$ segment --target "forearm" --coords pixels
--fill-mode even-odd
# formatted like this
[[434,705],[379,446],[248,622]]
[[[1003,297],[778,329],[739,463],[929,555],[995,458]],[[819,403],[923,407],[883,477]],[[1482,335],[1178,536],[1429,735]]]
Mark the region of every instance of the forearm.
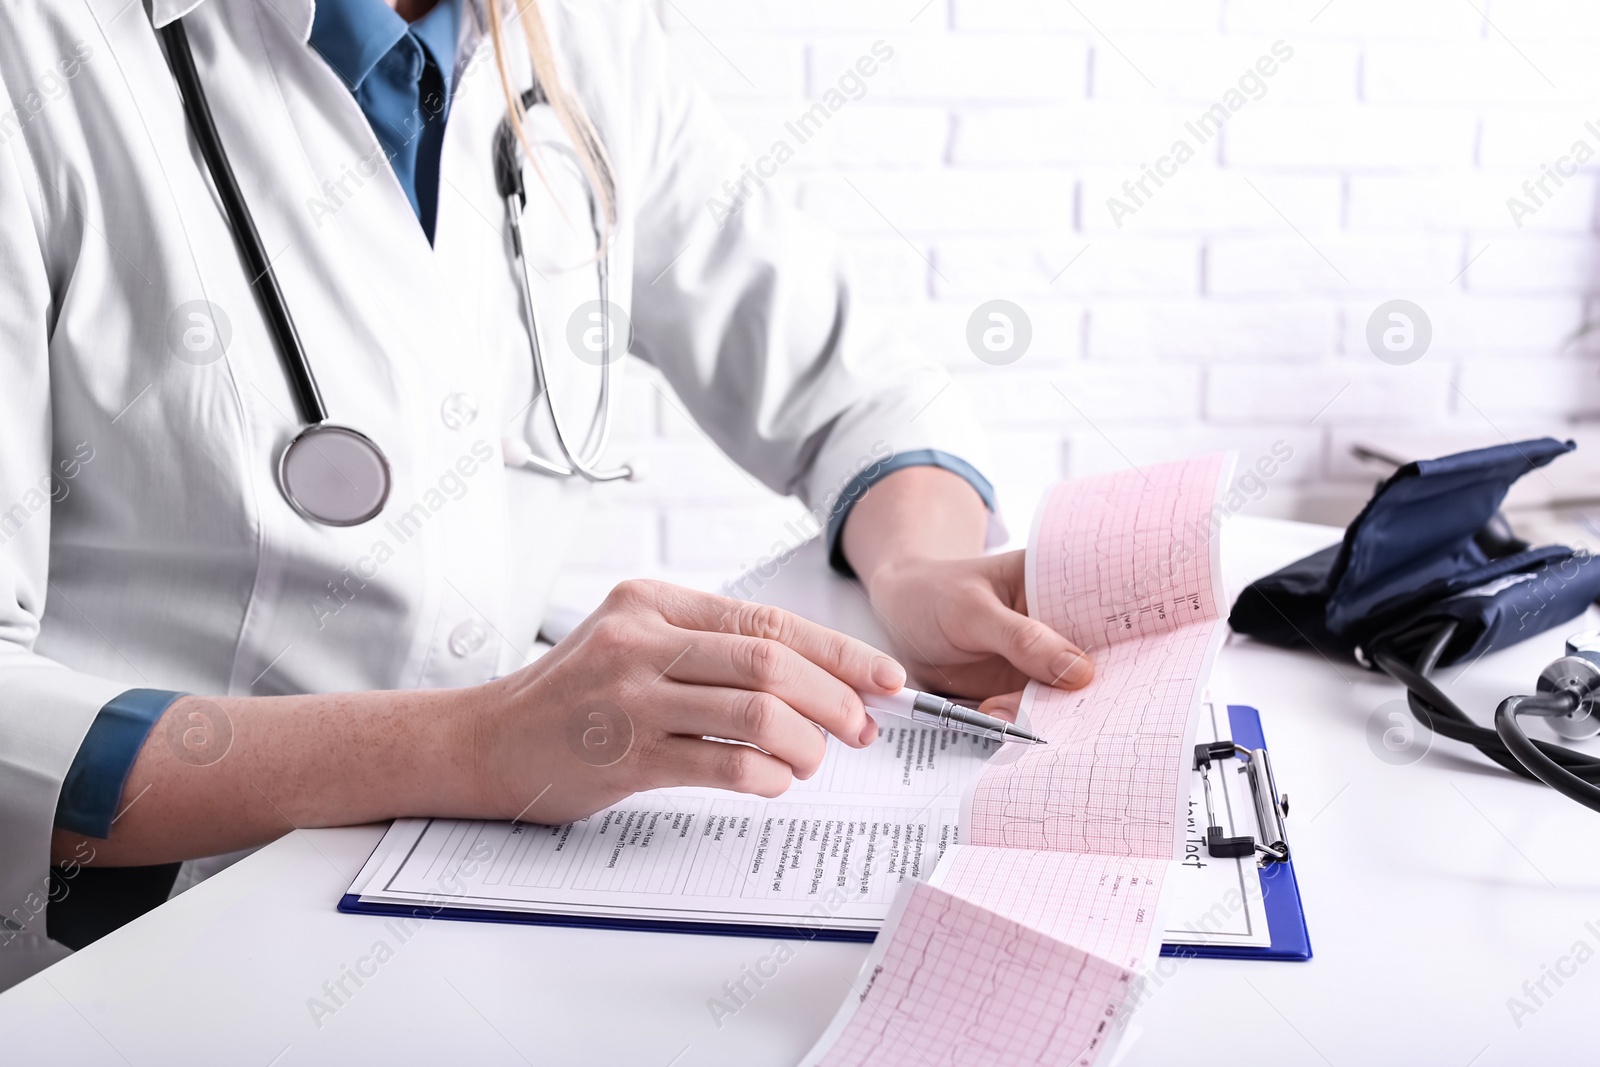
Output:
[[[184,697],[173,704],[151,730],[128,776],[109,839],[89,839],[95,864],[142,865],[213,855],[268,842],[297,827],[357,824],[402,815],[472,815],[474,776],[463,733],[471,728],[474,699],[485,699],[481,690],[372,692],[262,698]],[[57,829],[52,840],[53,861],[82,860],[84,835]]]
[[856,748],[870,744],[876,731],[858,693],[895,691],[906,677],[902,668],[875,648],[777,609],[653,582],[619,584],[602,606],[537,662],[496,681],[458,690],[375,692],[266,698],[181,698],[168,707],[140,748],[122,790],[119,811],[105,840],[57,829],[52,842],[52,861],[141,866],[212,855],[264,843],[296,828],[355,824],[402,816],[511,819],[554,825],[588,816],[641,790],[677,786],[718,787],[771,797],[816,772],[827,749],[820,728]]
[[912,560],[962,559],[982,555],[989,514],[977,492],[963,477],[941,468],[918,466],[894,471],[875,484],[854,504],[841,533],[844,555],[869,591],[884,567]]

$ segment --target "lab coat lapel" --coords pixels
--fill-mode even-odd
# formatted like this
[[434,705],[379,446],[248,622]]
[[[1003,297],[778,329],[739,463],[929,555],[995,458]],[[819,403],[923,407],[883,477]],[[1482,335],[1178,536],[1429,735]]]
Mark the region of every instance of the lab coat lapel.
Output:
[[[298,35],[302,41],[309,40],[316,0],[266,0],[274,13],[284,20]],[[150,18],[156,28],[163,27],[200,7],[204,0],[150,0]],[[109,4],[115,14],[120,14],[133,5],[125,0],[112,0]]]
[[[315,96],[304,93],[285,99],[286,109],[276,111],[281,127],[281,144],[300,145],[310,172],[304,196],[274,195],[271,214],[288,239],[315,241],[324,254],[333,254],[341,274],[332,290],[364,311],[380,345],[374,355],[407,365],[422,375],[442,350],[441,311],[448,302],[433,252],[383,149],[356,101],[319,56],[306,46],[283,47],[281,43],[272,47],[274,64],[292,62],[320,67],[302,80],[317,83]],[[287,270],[307,270],[309,257],[294,257]]]
[[[158,154],[169,146],[190,144],[193,166],[174,162],[163,165],[169,196],[152,200],[146,207],[160,226],[183,233],[193,264],[170,265],[156,255],[139,274],[147,289],[139,298],[159,310],[199,301],[232,320],[226,358],[199,369],[199,373],[174,375],[158,344],[140,347],[135,358],[151,361],[141,376],[154,376],[164,387],[190,390],[186,398],[175,406],[172,417],[195,418],[202,412],[223,420],[222,409],[233,408],[247,425],[239,428],[246,451],[236,472],[241,483],[254,483],[292,431],[294,401],[263,322],[255,310],[254,298],[222,211],[195,210],[193,206],[216,200],[202,171],[199,154],[186,127],[182,106],[157,38],[141,8],[131,9],[119,0],[93,0],[94,12],[124,76],[133,84],[149,87],[133,97],[145,131]],[[204,81],[212,35],[203,26],[188,36]],[[140,250],[112,245],[120,259],[131,263]],[[230,402],[216,402],[215,393],[225,389],[233,395]],[[219,434],[232,432],[234,427],[218,424],[210,429]],[[169,373],[155,374],[158,365]]]

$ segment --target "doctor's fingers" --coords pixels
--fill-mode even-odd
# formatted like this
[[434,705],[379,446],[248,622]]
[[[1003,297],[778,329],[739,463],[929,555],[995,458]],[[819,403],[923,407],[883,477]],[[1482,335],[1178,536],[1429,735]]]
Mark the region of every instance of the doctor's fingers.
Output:
[[775,757],[749,746],[669,734],[654,741],[641,752],[642,770],[652,788],[683,786],[716,787],[773,798],[785,792],[794,781],[789,765]]
[[960,614],[962,632],[956,641],[964,647],[991,652],[1003,657],[1029,678],[1057,687],[1080,688],[1093,678],[1093,663],[1086,654],[1066,638],[1043,623],[1013,610],[997,598],[989,597],[983,601],[978,611]]
[[652,725],[670,734],[697,738],[707,736],[745,742],[766,751],[790,768],[793,777],[805,780],[813,776],[821,764],[826,750],[826,739],[816,724],[779,698],[768,693],[733,688],[666,682],[651,692]]
[[895,692],[906,683],[906,671],[897,661],[867,643],[773,606],[751,603],[675,587],[666,587],[669,593],[660,599],[658,609],[669,623],[685,629],[713,632],[773,641],[790,648],[851,687],[886,693]]
[[680,631],[687,648],[666,670],[666,676],[675,681],[704,686],[719,686],[771,695],[846,743],[858,747],[867,742],[862,737],[870,721],[858,693],[850,684],[780,641],[720,633]]

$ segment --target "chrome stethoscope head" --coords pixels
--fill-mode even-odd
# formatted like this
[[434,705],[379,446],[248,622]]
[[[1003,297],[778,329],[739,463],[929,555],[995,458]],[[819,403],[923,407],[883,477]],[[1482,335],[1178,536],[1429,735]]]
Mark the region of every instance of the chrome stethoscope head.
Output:
[[[507,436],[501,444],[505,463],[561,478],[581,477],[591,482],[606,482],[637,478],[637,471],[630,464],[604,470],[596,466],[608,445],[614,404],[611,389],[611,366],[623,353],[613,350],[613,314],[609,296],[609,251],[604,232],[599,201],[592,183],[584,178],[591,230],[595,239],[596,275],[598,280],[601,378],[596,413],[582,448],[573,448],[549,387],[532,282],[532,269],[526,258],[522,220],[527,198],[522,169],[522,145],[509,115],[498,127],[493,145],[497,188],[505,204],[512,245],[524,305],[532,366],[534,391],[550,415],[554,438],[566,464],[539,457],[521,436]],[[524,110],[546,101],[537,86],[523,93],[522,103]],[[550,145],[552,151],[571,155],[576,165],[576,154],[565,145]]]
[[324,421],[304,428],[281,454],[278,469],[278,481],[289,503],[302,517],[329,526],[356,526],[377,517],[386,503],[392,486],[392,473],[383,450],[364,434],[352,428]]

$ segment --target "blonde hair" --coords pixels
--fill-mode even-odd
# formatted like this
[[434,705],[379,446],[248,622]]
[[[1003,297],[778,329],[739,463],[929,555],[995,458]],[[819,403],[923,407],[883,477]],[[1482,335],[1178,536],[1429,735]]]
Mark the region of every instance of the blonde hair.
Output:
[[[599,208],[600,246],[598,253],[603,254],[617,220],[614,179],[606,150],[581,102],[569,93],[562,80],[549,33],[536,0],[514,0],[536,82],[577,151],[579,162],[594,190]],[[497,68],[505,97],[510,120],[519,141],[542,184],[550,187],[525,128],[525,108],[511,72],[501,0],[487,0],[487,9]]]

